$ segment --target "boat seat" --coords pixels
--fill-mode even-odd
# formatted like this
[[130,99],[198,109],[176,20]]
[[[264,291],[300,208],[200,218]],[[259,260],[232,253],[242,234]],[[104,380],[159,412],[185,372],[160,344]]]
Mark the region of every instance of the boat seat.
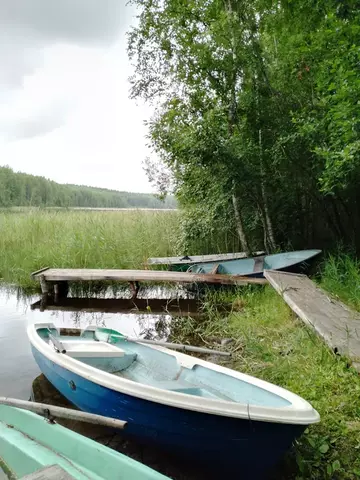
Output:
[[108,358],[123,357],[127,355],[125,351],[109,343],[99,341],[73,340],[69,340],[65,341],[61,341],[61,345],[63,349],[66,354],[73,358],[91,358]]
[[36,471],[30,474],[24,476],[19,479],[21,480],[75,480],[75,477],[69,474],[68,472],[58,465],[53,465],[47,466]]
[[256,256],[258,257],[254,257],[254,264],[253,273],[260,272],[262,272],[264,269],[264,264],[265,256]]
[[211,392],[206,388],[197,386],[184,381],[174,380],[169,381],[160,381],[152,382],[151,385],[152,386],[163,389],[191,395],[209,398],[217,398],[225,400],[232,400],[219,392]]

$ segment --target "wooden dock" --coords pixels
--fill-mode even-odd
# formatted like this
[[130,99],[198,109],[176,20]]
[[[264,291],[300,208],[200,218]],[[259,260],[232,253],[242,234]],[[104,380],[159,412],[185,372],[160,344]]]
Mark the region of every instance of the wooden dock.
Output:
[[342,303],[330,297],[330,295],[320,288],[305,275],[300,275],[277,271],[268,270],[264,272],[266,278],[275,289],[284,299],[290,307],[306,324],[311,326],[325,341],[330,346],[334,352],[347,356],[352,362],[353,366],[360,372],[360,314],[350,309]]
[[267,279],[257,278],[250,278],[237,275],[215,274],[202,274],[183,272],[143,270],[97,269],[60,269],[46,268],[30,274],[32,278],[40,282],[43,295],[49,293],[54,286],[55,294],[61,295],[62,291],[66,297],[68,282],[103,281],[129,282],[133,294],[133,298],[136,298],[139,288],[140,282],[195,284],[239,285],[256,284],[262,284],[267,283]]

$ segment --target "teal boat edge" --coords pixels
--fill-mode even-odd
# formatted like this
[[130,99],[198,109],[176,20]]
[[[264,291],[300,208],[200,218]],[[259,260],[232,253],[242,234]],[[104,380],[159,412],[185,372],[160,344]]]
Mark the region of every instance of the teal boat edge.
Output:
[[237,275],[253,277],[263,277],[264,270],[282,270],[290,272],[298,272],[305,271],[311,261],[323,251],[314,248],[313,250],[304,250],[252,257],[233,260],[224,260],[220,262],[214,262],[198,263],[189,267],[188,272],[199,273],[214,273],[216,267],[216,273],[222,274]]
[[0,468],[11,478],[20,478],[55,464],[64,470],[76,480],[102,480],[125,479],[138,480],[142,479],[157,480],[165,480],[169,478],[160,473],[123,454],[111,449],[58,424],[50,422],[37,414],[17,408],[4,405],[0,405]]

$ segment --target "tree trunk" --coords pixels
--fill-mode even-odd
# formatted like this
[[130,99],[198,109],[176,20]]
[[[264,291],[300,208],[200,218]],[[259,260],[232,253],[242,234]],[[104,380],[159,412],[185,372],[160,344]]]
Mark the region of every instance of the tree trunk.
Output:
[[262,207],[263,205],[264,224],[264,228],[267,230],[264,233],[264,238],[266,238],[268,246],[271,251],[275,250],[276,247],[274,233],[271,218],[269,212],[265,183],[264,167],[263,152],[262,131],[260,123],[260,108],[259,89],[259,85],[257,75],[255,77],[255,82],[257,97],[257,111],[258,133],[259,154],[260,168]]
[[238,200],[235,194],[235,192],[232,196],[232,201],[234,210],[234,214],[236,222],[236,226],[240,241],[242,250],[248,255],[250,254],[250,250],[249,245],[243,223],[240,209],[239,208]]
[[268,240],[268,234],[264,210],[260,202],[258,200],[258,208],[262,224],[263,228],[263,242],[264,250],[267,252],[271,251],[270,250],[270,248]]
[[[234,130],[237,120],[237,96],[236,88],[238,75],[237,66],[237,61],[235,39],[235,35],[232,31],[231,46],[232,44],[232,58],[233,62],[232,67],[232,71],[231,88],[228,109],[228,128],[229,138],[233,137]],[[242,250],[248,255],[250,254],[250,249],[245,230],[239,205],[238,199],[235,193],[235,181],[233,181],[233,189],[232,200],[237,230],[241,245]],[[232,21],[233,10],[231,0],[225,0],[225,7],[230,18],[230,21]]]
[[[275,239],[274,234],[272,222],[269,212],[267,197],[264,178],[261,171],[261,196],[263,209],[264,222],[266,230],[266,235],[264,235],[267,239],[268,247],[270,251],[274,251],[276,247]],[[262,162],[261,164],[261,169],[262,171]]]

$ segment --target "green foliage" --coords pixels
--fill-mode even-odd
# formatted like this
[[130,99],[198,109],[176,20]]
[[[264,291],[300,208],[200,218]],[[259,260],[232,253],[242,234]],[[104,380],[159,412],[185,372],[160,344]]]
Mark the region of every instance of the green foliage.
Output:
[[339,253],[336,255],[331,255],[324,261],[321,279],[321,286],[337,297],[342,301],[354,308],[360,311],[360,262],[353,257],[344,253]]
[[[346,359],[336,356],[312,330],[295,317],[281,298],[270,286],[256,288],[252,287],[239,289],[236,293],[230,294],[228,290],[208,294],[203,306],[204,310],[207,315],[204,321],[184,319],[177,320],[173,328],[173,340],[177,341],[212,345],[224,338],[231,338],[235,341],[224,347],[234,352],[234,360],[224,365],[284,387],[308,400],[321,415],[321,422],[308,428],[298,440],[271,478],[278,480],[321,480],[325,479],[352,480],[359,478],[360,466],[360,458],[358,454],[360,446],[360,409],[358,400],[360,392],[360,382],[358,374],[355,369],[349,367]],[[232,304],[232,312],[226,317],[215,307],[220,301]]]
[[[360,82],[358,78],[360,27],[360,13],[356,2],[284,0],[275,4],[267,0],[247,1],[200,0],[187,2],[151,0],[133,0],[139,10],[139,24],[129,33],[129,53],[137,68],[132,81],[132,95],[152,101],[157,110],[150,124],[150,142],[161,162],[172,173],[175,192],[183,209],[189,210],[188,217],[197,218],[201,236],[221,237],[224,228],[239,238],[240,243],[256,247],[260,244],[270,250],[278,246],[286,247],[325,246],[339,243],[360,245],[360,196],[357,185],[360,178],[359,121]],[[193,222],[189,222],[184,240],[193,236]],[[226,226],[219,221],[222,215],[226,220]],[[209,228],[210,223],[217,229],[216,233]]]
[[162,212],[150,211],[101,212],[30,210],[26,212],[14,213],[6,211],[0,212],[0,279],[25,287],[36,287],[29,274],[43,267],[74,268],[141,268],[149,256],[168,256],[174,253],[173,246],[177,237],[178,213],[167,211]]
[[167,197],[165,201],[161,201],[153,195],[148,194],[121,192],[112,190],[91,187],[72,185],[62,185],[46,179],[43,177],[35,176],[22,173],[16,173],[8,167],[0,167],[0,207],[22,206],[61,207],[82,207],[105,208],[176,208],[176,203],[173,197]]

